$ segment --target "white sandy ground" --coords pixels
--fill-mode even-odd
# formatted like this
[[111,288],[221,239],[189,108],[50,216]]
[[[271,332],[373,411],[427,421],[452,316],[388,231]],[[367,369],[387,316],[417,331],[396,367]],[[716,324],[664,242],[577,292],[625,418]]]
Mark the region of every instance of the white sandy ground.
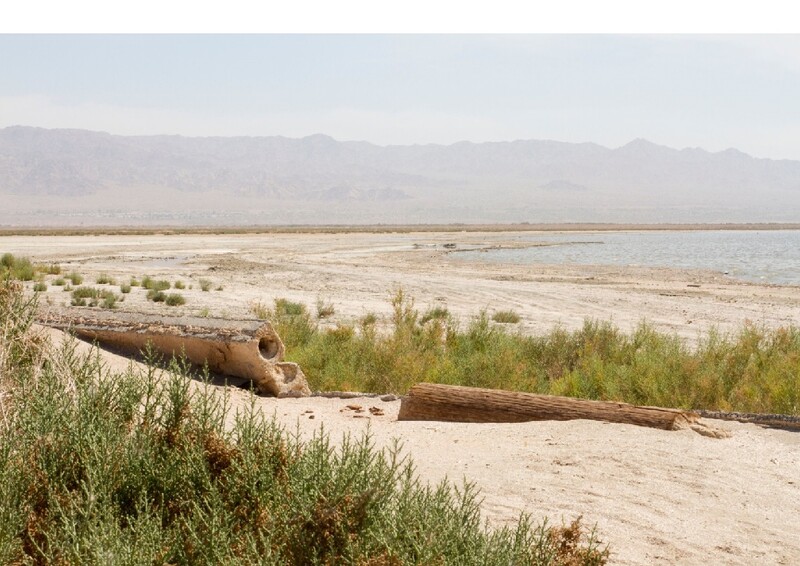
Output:
[[[317,298],[334,305],[336,313],[326,324],[351,323],[370,311],[387,318],[390,312],[389,295],[401,285],[423,310],[442,305],[465,323],[480,310],[515,310],[523,317],[518,329],[526,333],[543,333],[558,325],[568,329],[580,328],[586,318],[609,320],[627,332],[644,320],[665,331],[673,331],[693,342],[712,326],[726,332],[740,327],[745,320],[770,327],[800,323],[800,287],[749,284],[709,271],[625,267],[542,265],[490,265],[464,261],[459,253],[448,253],[443,244],[454,243],[461,249],[483,246],[519,246],[521,233],[456,233],[165,235],[141,236],[0,236],[0,251],[30,256],[36,260],[58,262],[67,271],[76,270],[85,276],[85,284],[93,284],[95,276],[105,272],[121,281],[132,276],[179,279],[194,287],[181,292],[187,299],[186,306],[167,311],[173,314],[203,314],[232,318],[252,316],[250,306],[257,301],[269,306],[278,296],[308,304],[313,312]],[[130,294],[120,308],[146,312],[167,312],[165,305],[147,302],[142,291]],[[68,294],[52,286],[44,297],[55,304],[69,303]],[[197,283],[202,277],[212,281],[216,290],[204,294]]]
[[[800,564],[800,434],[731,422],[709,421],[713,426],[731,431],[731,439],[711,439],[690,431],[668,432],[632,426],[583,421],[512,424],[463,424],[395,421],[399,403],[371,399],[258,399],[257,406],[289,427],[309,434],[323,424],[334,440],[346,432],[361,434],[368,426],[378,447],[400,438],[422,478],[435,483],[445,476],[458,482],[465,478],[478,484],[485,499],[482,512],[491,525],[510,524],[522,511],[559,523],[581,515],[611,547],[613,564]],[[420,307],[445,306],[464,323],[481,308],[492,310],[515,309],[522,317],[520,332],[545,332],[557,324],[569,329],[579,327],[586,317],[612,321],[626,332],[645,319],[661,330],[673,331],[693,342],[712,326],[727,332],[748,321],[772,327],[800,322],[800,288],[745,284],[714,273],[683,270],[570,266],[470,265],[444,249],[443,243],[455,243],[461,248],[479,245],[517,245],[517,234],[490,233],[298,234],[197,236],[0,237],[0,249],[82,272],[89,285],[100,272],[122,279],[133,275],[184,280],[194,288],[183,291],[188,303],[177,309],[147,302],[137,289],[120,305],[123,310],[236,317],[250,316],[250,303],[283,297],[313,305],[318,297],[333,304],[337,312],[329,323],[352,322],[370,310],[386,318],[390,290],[402,284]],[[383,408],[385,415],[357,418],[345,407],[351,404]],[[44,295],[42,304],[67,302],[68,294],[52,286]],[[249,403],[249,393],[229,388],[233,408]],[[197,283],[205,277],[224,290],[203,293]],[[129,361],[104,353],[111,367],[123,368]]]

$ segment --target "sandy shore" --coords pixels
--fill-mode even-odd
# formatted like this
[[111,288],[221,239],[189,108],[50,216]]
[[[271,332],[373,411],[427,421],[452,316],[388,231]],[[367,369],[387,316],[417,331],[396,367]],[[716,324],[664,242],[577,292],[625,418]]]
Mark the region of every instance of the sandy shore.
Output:
[[[401,285],[414,299],[421,310],[441,305],[466,322],[481,309],[491,311],[513,309],[523,317],[519,328],[526,333],[545,332],[557,325],[570,329],[580,327],[586,318],[610,320],[627,332],[644,319],[661,330],[674,331],[692,341],[713,326],[725,332],[739,327],[746,321],[773,327],[800,322],[800,288],[748,284],[717,273],[692,270],[605,267],[601,266],[489,265],[465,261],[462,255],[444,246],[453,243],[457,249],[519,245],[516,232],[413,233],[173,235],[101,236],[0,236],[0,251],[30,256],[38,261],[59,262],[65,270],[78,270],[90,284],[100,272],[122,279],[147,274],[155,278],[180,279],[194,288],[183,291],[188,303],[175,313],[229,317],[249,316],[252,303],[259,301],[269,305],[279,296],[313,306],[319,298],[333,305],[336,312],[328,323],[351,322],[369,312],[388,316],[390,293]],[[122,309],[160,312],[166,307],[146,301],[142,292],[128,295]],[[68,302],[67,294],[52,286],[44,297],[57,305]],[[215,291],[202,293],[197,282],[202,278],[212,280]]]
[[[483,513],[491,525],[509,524],[523,511],[558,522],[581,515],[611,547],[613,564],[795,564],[800,562],[800,434],[714,420],[713,425],[731,431],[731,439],[711,439],[690,431],[668,432],[631,426],[582,421],[492,425],[396,422],[399,401],[323,399],[278,400],[259,397],[256,405],[292,429],[309,435],[321,426],[337,440],[344,433],[362,434],[368,427],[378,447],[399,438],[423,478],[434,483],[442,478],[475,481],[485,497]],[[334,305],[336,313],[330,323],[350,322],[370,311],[387,316],[391,290],[401,285],[415,298],[418,307],[444,306],[465,321],[479,310],[515,309],[522,317],[521,332],[545,332],[557,324],[567,328],[579,327],[587,317],[611,321],[628,331],[642,320],[694,340],[712,326],[731,331],[747,320],[772,327],[800,321],[800,288],[752,285],[709,272],[601,267],[478,265],[463,261],[444,244],[466,247],[512,245],[513,239],[505,233],[405,233],[401,234],[316,234],[33,237],[0,236],[0,250],[60,264],[68,271],[77,269],[90,284],[102,272],[121,280],[130,276],[180,279],[194,288],[183,291],[188,304],[173,309],[145,301],[141,290],[130,294],[121,309],[234,317],[249,315],[251,302],[283,297],[312,305],[319,298]],[[359,419],[346,405],[379,406],[385,415]],[[59,305],[67,301],[67,294],[51,286],[42,299]],[[249,393],[233,388],[230,393],[233,408],[249,403]],[[217,290],[201,292],[198,279],[209,278]],[[124,367],[128,361],[106,354],[111,367]]]

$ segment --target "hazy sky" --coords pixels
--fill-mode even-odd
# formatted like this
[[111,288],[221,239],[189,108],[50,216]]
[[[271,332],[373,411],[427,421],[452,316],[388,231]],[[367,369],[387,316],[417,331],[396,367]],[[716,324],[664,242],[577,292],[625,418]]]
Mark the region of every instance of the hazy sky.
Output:
[[527,139],[552,139],[570,142],[592,141],[614,148],[639,137],[676,148],[700,146],[713,152],[733,147],[759,157],[800,159],[800,35],[141,35],[0,35],[0,127],[12,125],[83,128],[120,134],[245,135],[279,135],[298,137],[321,132],[340,140],[364,140],[379,144],[441,143]]

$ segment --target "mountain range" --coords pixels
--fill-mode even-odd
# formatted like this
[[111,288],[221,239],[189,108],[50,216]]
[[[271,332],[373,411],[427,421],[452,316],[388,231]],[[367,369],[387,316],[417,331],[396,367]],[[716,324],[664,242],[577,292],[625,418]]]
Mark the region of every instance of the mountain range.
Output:
[[734,149],[712,153],[699,148],[674,149],[638,139],[614,150],[594,143],[570,143],[542,140],[501,142],[379,146],[368,142],[338,141],[321,134],[301,138],[255,137],[122,136],[84,130],[58,130],[16,126],[0,130],[0,224],[278,224],[491,222],[784,222],[800,221],[800,161],[755,158]]

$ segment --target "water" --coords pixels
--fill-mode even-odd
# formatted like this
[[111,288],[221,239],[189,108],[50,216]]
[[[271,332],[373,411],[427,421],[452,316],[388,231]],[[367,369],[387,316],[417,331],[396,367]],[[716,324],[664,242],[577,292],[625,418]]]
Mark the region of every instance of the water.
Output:
[[790,285],[800,285],[800,230],[775,231],[728,231],[575,233],[524,235],[519,236],[520,243],[541,243],[547,246],[518,249],[501,249],[482,252],[464,252],[458,257],[472,260],[532,264],[567,264],[666,267],[713,270],[739,279],[756,282]]

